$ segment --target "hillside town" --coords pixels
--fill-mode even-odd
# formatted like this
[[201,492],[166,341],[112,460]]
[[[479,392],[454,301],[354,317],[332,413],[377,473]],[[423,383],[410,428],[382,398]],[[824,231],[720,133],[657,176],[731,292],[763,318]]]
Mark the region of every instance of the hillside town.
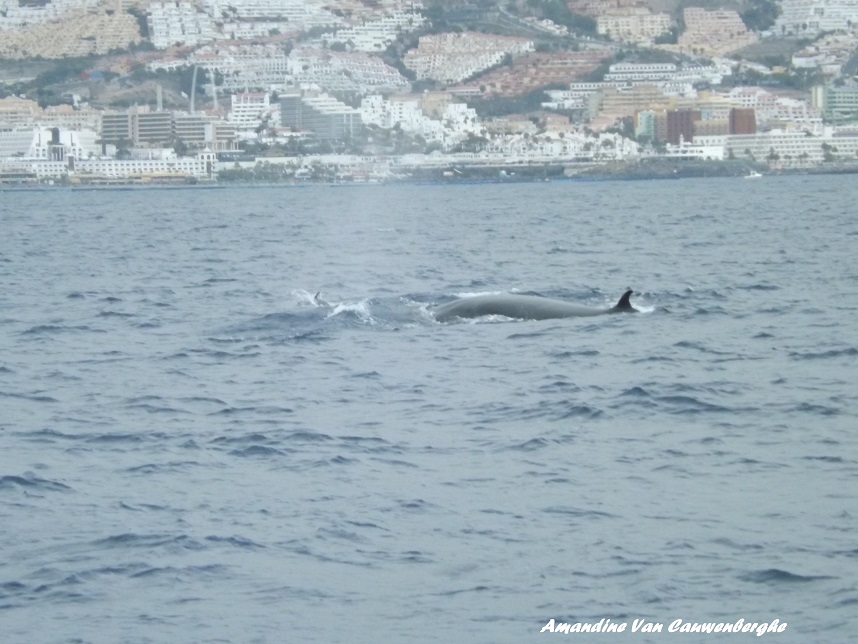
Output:
[[107,185],[117,183],[165,183],[436,180],[562,177],[695,171],[738,175],[761,172],[858,171],[858,0],[757,0],[688,3],[677,0],[529,0],[501,5],[481,2],[378,0],[38,0],[0,0],[0,184]]

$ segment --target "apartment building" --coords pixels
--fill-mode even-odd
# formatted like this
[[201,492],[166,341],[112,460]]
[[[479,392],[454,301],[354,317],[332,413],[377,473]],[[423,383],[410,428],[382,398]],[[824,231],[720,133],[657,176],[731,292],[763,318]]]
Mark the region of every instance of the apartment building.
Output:
[[635,136],[639,139],[646,137],[651,141],[658,138],[657,121],[658,121],[657,112],[654,110],[640,110],[635,112],[634,117],[634,124]]
[[288,57],[282,47],[272,44],[236,44],[218,43],[203,46],[192,53],[188,58],[189,63],[211,71],[216,71],[222,75],[222,89],[227,91],[256,90],[266,90],[284,85],[289,71]]
[[32,126],[6,130],[0,129],[0,159],[10,158],[31,160],[36,159],[46,160],[51,159],[62,161],[68,156],[83,158],[99,154],[96,132],[89,130],[63,130],[55,127]]
[[822,121],[821,107],[813,102],[815,95],[818,99],[818,90],[812,91],[812,105],[808,105],[806,101],[778,95],[758,87],[736,87],[726,94],[727,99],[735,106],[739,107],[754,108],[758,125],[764,125],[769,127],[809,129],[814,132],[821,127]]
[[726,135],[730,133],[730,123],[728,119],[718,118],[714,118],[704,119],[702,118],[694,123],[693,141],[699,141],[701,137],[721,135]]
[[234,124],[226,122],[219,118],[210,115],[174,112],[172,116],[173,140],[180,141],[192,149],[206,149],[216,152],[234,151],[237,147],[236,128]]
[[596,18],[606,15],[618,14],[623,15],[636,11],[648,9],[646,0],[567,0],[567,5],[571,11]]
[[324,3],[317,0],[203,0],[203,9],[215,21],[224,22],[224,32],[229,33],[243,24],[269,22],[269,30],[287,25],[286,29],[305,31],[313,27],[334,27],[344,24],[344,20],[327,9]]
[[419,95],[392,95],[386,99],[379,94],[362,98],[360,110],[362,122],[367,125],[372,125],[385,129],[391,129],[397,124],[407,131],[413,131],[416,124],[425,119],[421,109]]
[[203,114],[166,111],[150,111],[146,108],[133,108],[123,112],[107,112],[102,115],[101,124],[101,141],[105,144],[128,148],[158,148],[171,147],[175,142],[179,141],[192,148],[207,148],[216,152],[235,149],[236,140],[236,128],[234,124],[225,122],[219,118]]
[[163,111],[155,111],[132,114],[132,140],[135,146],[167,147],[173,142],[173,121],[171,112]]
[[673,24],[669,14],[663,13],[652,13],[647,9],[639,8],[630,10],[628,14],[612,14],[602,15],[597,18],[597,32],[613,40],[641,45],[651,45],[655,39],[669,31]]
[[622,82],[631,81],[651,83],[659,81],[665,81],[672,80],[677,72],[677,65],[670,63],[616,63],[609,66],[608,72],[604,75],[604,81],[609,82]]
[[682,142],[693,142],[694,136],[695,123],[700,120],[701,115],[699,110],[689,109],[680,109],[666,111],[666,141],[671,144],[678,145]]
[[298,26],[286,20],[258,19],[260,20],[240,20],[223,22],[219,30],[218,39],[230,41],[271,39],[275,36],[286,34],[300,35],[302,31]]
[[35,122],[40,125],[51,127],[58,127],[64,130],[90,130],[96,132],[100,130],[102,111],[85,106],[78,109],[70,105],[49,106],[36,115]]
[[[684,107],[677,109],[653,110],[640,110],[635,113],[634,120],[636,136],[645,136],[652,140],[661,140],[676,146],[680,145],[697,144],[702,138],[734,134],[753,134],[757,131],[754,109],[738,108],[730,108],[726,112]],[[710,146],[711,142],[703,145]]]
[[198,45],[214,39],[217,35],[215,25],[211,17],[198,9],[193,3],[183,1],[165,2],[150,2],[148,9],[148,25],[152,44],[158,49],[163,49],[177,45]]
[[858,23],[858,1],[854,0],[780,0],[781,12],[775,22],[773,30],[776,34],[785,35],[796,35],[804,37],[812,37],[822,32],[852,30]]
[[826,75],[833,76],[840,75],[843,65],[849,61],[858,49],[858,34],[850,32],[846,33],[840,32],[822,36],[814,42],[793,55],[791,61],[794,68],[799,69],[810,69],[819,71]]
[[59,20],[64,18],[68,18],[70,14],[82,14],[94,10],[103,3],[103,0],[48,0],[40,3],[32,2],[23,3],[18,0],[0,0],[0,31],[9,30],[18,30],[25,27]]
[[404,59],[404,64],[413,71],[418,79],[431,78],[447,84],[458,83],[476,74],[502,62],[507,54],[514,55],[535,50],[533,42],[524,38],[468,32],[464,33],[448,33],[429,35],[420,37],[418,47],[408,51]]
[[141,41],[138,24],[135,18],[126,12],[105,11],[94,13],[70,13],[55,21],[33,24],[22,27],[0,30],[0,57],[14,60],[26,58],[41,57],[51,59],[74,56],[103,55],[114,49],[124,49]]
[[16,128],[30,125],[35,123],[37,119],[44,112],[35,101],[14,96],[4,98],[0,98],[0,129],[9,128]]
[[415,11],[391,11],[383,14],[375,19],[366,21],[361,24],[338,29],[334,33],[325,35],[321,38],[326,44],[340,43],[358,51],[381,53],[402,33],[406,33],[419,29],[427,20],[422,14]]
[[280,96],[281,125],[295,130],[312,132],[316,138],[323,140],[340,140],[353,137],[360,131],[362,124],[359,111],[321,92],[302,91],[288,93]]
[[360,52],[339,52],[310,47],[301,47],[293,50],[288,57],[287,72],[292,84],[297,85],[315,84],[327,92],[349,92],[364,94],[382,91],[391,92],[401,92],[410,90],[410,82],[396,69],[387,64],[379,57]]
[[513,96],[552,84],[565,83],[584,77],[594,71],[605,58],[606,52],[599,50],[586,50],[577,52],[560,52],[550,53],[532,52],[519,55],[512,58],[511,64],[498,67],[474,81],[482,89],[481,94],[490,95]]
[[87,183],[104,183],[133,180],[137,182],[175,180],[183,181],[188,179],[212,180],[218,167],[214,152],[202,151],[194,157],[151,158],[131,159],[112,159],[96,157],[78,158],[68,153],[61,159],[0,159],[0,172],[17,171],[26,171],[28,175],[37,180],[58,179],[68,179],[72,184]]
[[266,119],[271,118],[276,110],[279,118],[279,111],[276,107],[271,105],[269,92],[240,92],[232,95],[230,109],[227,119],[236,129],[245,130],[258,128]]
[[756,115],[755,110],[751,108],[731,108],[728,121],[729,125],[728,133],[732,135],[750,135],[757,133]]
[[33,140],[33,128],[23,128],[7,129],[0,127],[0,161],[9,158],[19,158],[25,156],[30,148]]
[[597,92],[598,99],[590,103],[591,109],[598,110],[590,112],[590,119],[595,118],[600,114],[608,115],[611,119],[624,116],[631,116],[640,109],[648,109],[663,108],[668,105],[668,98],[664,96],[659,86],[652,84],[638,84],[640,85],[617,87],[607,87]]
[[360,110],[363,122],[386,129],[390,129],[398,126],[403,131],[414,136],[420,136],[428,142],[438,142],[448,148],[464,140],[469,136],[485,136],[486,129],[473,109],[462,103],[450,102],[451,94],[436,93],[438,96],[428,96],[424,102],[423,97],[414,95],[391,96],[388,100],[376,95],[363,99]]
[[202,180],[211,180],[215,175],[217,168],[216,158],[213,152],[204,150],[191,157],[156,158],[148,159],[100,159],[96,158],[75,162],[74,172],[71,176],[72,182],[83,182],[90,181],[95,177],[122,180],[132,179],[143,180],[149,179],[162,180],[172,176],[178,179],[192,178]]
[[492,140],[488,144],[485,151],[489,158],[494,155],[499,163],[513,160],[521,162],[527,161],[539,163],[561,162],[565,161],[582,162],[621,160],[637,156],[641,150],[639,144],[614,133],[600,133],[596,135],[587,135],[581,132],[565,130],[566,131],[547,132],[538,136],[519,134]]
[[736,135],[724,137],[723,144],[729,156],[760,161],[767,161],[786,167],[807,167],[837,160],[854,160],[858,154],[858,136],[837,133],[829,129],[819,135],[808,136],[806,132],[777,130],[749,135]]
[[132,116],[130,112],[109,112],[102,115],[102,122],[101,137],[104,143],[120,146],[133,144],[133,135]]
[[826,120],[835,123],[853,122],[858,121],[858,84],[853,82],[840,86],[831,85],[817,86],[812,89],[811,100],[812,106],[820,111]]
[[724,55],[757,42],[758,38],[752,31],[748,30],[736,11],[730,10],[722,10],[710,11],[696,7],[688,7],[683,10],[685,29],[678,39],[678,48],[707,55]]

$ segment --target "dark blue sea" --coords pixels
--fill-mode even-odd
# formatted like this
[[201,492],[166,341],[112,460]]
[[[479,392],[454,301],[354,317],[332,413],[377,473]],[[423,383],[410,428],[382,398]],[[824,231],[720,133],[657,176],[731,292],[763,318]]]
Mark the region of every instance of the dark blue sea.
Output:
[[[850,643],[858,638],[858,192],[854,176],[770,176],[765,178],[511,184],[275,188],[0,191],[0,641],[4,643],[518,643],[546,641]],[[600,307],[611,307],[628,286],[640,314],[540,321],[493,318],[437,323],[431,305],[469,294],[519,291]],[[783,631],[700,634],[668,630],[678,624],[781,624]],[[553,624],[627,624],[621,633],[550,633]],[[662,632],[631,632],[636,619],[663,626]]]

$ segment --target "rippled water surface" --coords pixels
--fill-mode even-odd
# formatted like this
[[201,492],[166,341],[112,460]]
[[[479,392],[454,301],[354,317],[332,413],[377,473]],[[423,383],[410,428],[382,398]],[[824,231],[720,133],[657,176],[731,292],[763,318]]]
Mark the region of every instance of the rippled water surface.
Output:
[[[769,177],[756,181],[736,179],[495,185],[0,192],[0,637],[3,643],[84,642],[530,642],[547,622],[664,622],[663,634],[566,635],[579,641],[685,642],[757,640],[754,634],[707,636],[667,633],[669,622],[788,622],[787,631],[759,638],[781,642],[852,642],[858,639],[858,328],[857,193],[853,177]],[[430,305],[470,293],[534,292],[592,306],[611,306],[627,286],[641,314],[532,322],[497,318],[438,324]]]

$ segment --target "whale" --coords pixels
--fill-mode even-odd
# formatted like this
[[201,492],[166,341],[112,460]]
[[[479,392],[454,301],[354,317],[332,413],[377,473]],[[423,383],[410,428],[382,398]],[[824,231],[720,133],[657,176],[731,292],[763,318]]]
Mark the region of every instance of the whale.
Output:
[[535,295],[515,294],[490,294],[465,297],[438,306],[432,311],[436,322],[446,322],[459,318],[469,319],[492,315],[504,316],[510,318],[532,320],[538,320],[595,316],[609,314],[638,312],[630,303],[630,297],[635,293],[629,288],[623,294],[615,306],[608,308],[595,308]]

